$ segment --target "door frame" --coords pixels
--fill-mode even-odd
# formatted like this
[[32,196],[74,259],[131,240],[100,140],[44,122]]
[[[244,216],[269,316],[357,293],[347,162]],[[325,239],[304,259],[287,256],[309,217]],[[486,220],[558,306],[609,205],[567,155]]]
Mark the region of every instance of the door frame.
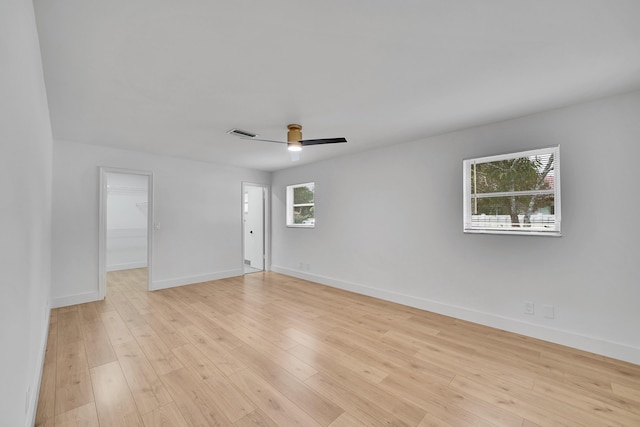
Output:
[[269,185],[242,181],[241,186],[240,220],[241,222],[241,248],[240,261],[241,269],[244,276],[245,242],[244,201],[245,187],[258,187],[263,189],[263,215],[264,243],[263,247],[264,265],[264,271],[271,271],[271,243],[270,198],[271,193]]
[[107,287],[106,273],[107,215],[107,173],[114,173],[146,176],[148,180],[147,197],[147,290],[152,290],[152,280],[153,274],[152,263],[154,211],[153,196],[153,173],[149,171],[145,171],[110,167],[99,167],[99,222],[98,251],[99,255],[98,264],[99,279],[98,277],[99,296],[100,300],[105,299]]

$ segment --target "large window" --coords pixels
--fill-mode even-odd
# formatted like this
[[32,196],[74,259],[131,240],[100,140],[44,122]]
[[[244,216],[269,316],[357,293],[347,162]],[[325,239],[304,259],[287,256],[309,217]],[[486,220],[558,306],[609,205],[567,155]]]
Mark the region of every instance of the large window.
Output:
[[311,182],[307,183],[287,186],[287,197],[286,201],[287,211],[287,226],[294,227],[315,227],[315,215],[314,192],[315,184]]
[[478,233],[560,235],[560,170],[559,147],[549,148],[467,160],[463,161],[464,171],[464,231]]

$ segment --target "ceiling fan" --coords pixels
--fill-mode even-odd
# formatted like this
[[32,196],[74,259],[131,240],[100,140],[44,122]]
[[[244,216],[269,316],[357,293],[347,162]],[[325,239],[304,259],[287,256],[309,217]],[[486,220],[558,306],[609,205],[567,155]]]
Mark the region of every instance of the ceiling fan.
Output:
[[238,136],[243,139],[280,143],[286,143],[289,151],[296,152],[301,151],[303,146],[337,143],[345,143],[348,141],[343,137],[335,138],[313,139],[303,140],[301,131],[302,126],[298,124],[289,124],[288,126],[287,141],[270,140],[257,138],[258,135],[256,134],[238,129],[230,129],[227,133]]

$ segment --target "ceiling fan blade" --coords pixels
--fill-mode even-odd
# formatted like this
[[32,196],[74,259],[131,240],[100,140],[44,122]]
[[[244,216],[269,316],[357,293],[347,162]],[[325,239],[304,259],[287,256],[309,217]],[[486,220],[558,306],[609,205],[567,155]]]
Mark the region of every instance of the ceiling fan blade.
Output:
[[317,139],[303,140],[299,142],[303,145],[301,146],[316,145],[322,144],[341,143],[346,143],[347,141],[344,137],[340,137],[338,138],[333,138]]
[[276,143],[287,144],[287,142],[285,141],[270,140],[266,139],[255,138],[241,137],[241,139],[257,141],[270,142]]

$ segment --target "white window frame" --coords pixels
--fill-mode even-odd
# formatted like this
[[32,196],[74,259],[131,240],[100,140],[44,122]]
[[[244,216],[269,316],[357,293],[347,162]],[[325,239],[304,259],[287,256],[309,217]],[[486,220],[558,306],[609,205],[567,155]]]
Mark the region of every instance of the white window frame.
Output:
[[[299,184],[289,185],[286,188],[286,223],[287,227],[298,228],[315,228],[315,182],[308,182]],[[304,207],[306,206],[310,206],[314,207],[314,222],[310,224],[294,224],[294,209],[297,207]],[[314,203],[294,204],[294,189],[301,187],[308,187],[313,185],[314,199]]]
[[[545,148],[470,159],[463,160],[463,232],[470,233],[507,234],[516,235],[561,236],[560,160],[560,151],[559,146]],[[474,224],[472,220],[472,198],[473,192],[471,182],[471,171],[474,164],[491,162],[551,154],[554,154],[554,167],[553,171],[554,181],[554,190],[541,190],[519,191],[499,193],[485,193],[482,197],[501,197],[514,195],[521,196],[528,196],[538,194],[554,194],[554,219],[551,226],[546,229],[522,227],[493,227]]]

